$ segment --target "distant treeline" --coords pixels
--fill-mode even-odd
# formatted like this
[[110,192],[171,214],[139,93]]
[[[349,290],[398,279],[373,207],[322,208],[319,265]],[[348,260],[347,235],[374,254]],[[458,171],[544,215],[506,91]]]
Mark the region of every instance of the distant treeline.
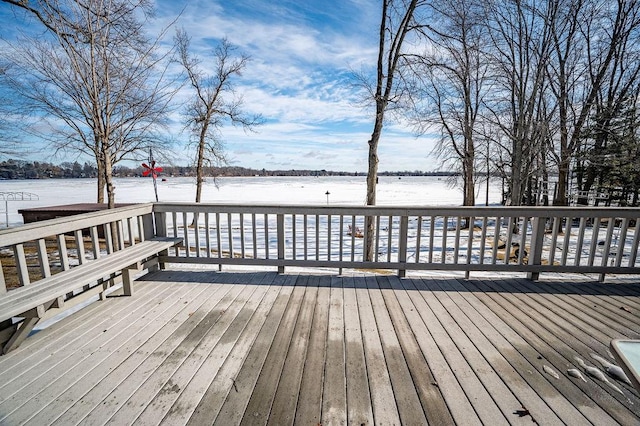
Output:
[[[82,164],[78,162],[65,162],[58,164],[34,161],[33,162],[11,159],[0,162],[0,179],[38,179],[61,178],[97,178],[97,168],[92,164],[86,162]],[[205,175],[212,177],[234,176],[238,177],[257,176],[364,176],[365,172],[355,172],[316,170],[277,170],[255,169],[233,166],[209,167],[205,169]],[[396,171],[392,172],[380,172],[378,176],[455,176],[456,172],[442,171]],[[163,171],[159,176],[176,177],[186,177],[195,176],[195,168],[187,166],[163,166]],[[114,177],[140,177],[143,171],[142,167],[134,168],[119,166],[114,168]]]

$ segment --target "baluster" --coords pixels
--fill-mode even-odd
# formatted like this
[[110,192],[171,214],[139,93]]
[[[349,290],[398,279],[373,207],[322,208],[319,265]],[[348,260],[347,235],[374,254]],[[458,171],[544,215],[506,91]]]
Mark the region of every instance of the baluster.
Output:
[[304,260],[308,260],[308,218],[306,214],[304,214],[303,217],[303,237],[304,249],[303,247],[304,253]]
[[218,258],[222,258],[221,232],[220,213],[216,211],[215,215],[216,235],[216,244],[218,256]]
[[124,231],[123,224],[122,220],[118,220],[120,221],[117,221],[117,226],[118,244],[119,250],[123,250],[125,248],[124,239]]
[[233,238],[232,217],[232,213],[227,213],[227,221],[228,241],[228,245],[229,257],[230,259],[234,258],[233,242]]
[[[280,213],[281,214],[277,214],[277,231],[276,229],[277,237],[277,256],[278,260],[285,260],[285,241],[284,236],[285,238],[284,221],[284,214]],[[284,273],[285,269],[284,265],[278,265],[278,273]]]
[[332,217],[331,215],[327,215],[327,260],[330,261],[331,259],[331,225]]
[[554,217],[552,225],[552,230],[551,243],[549,253],[549,265],[554,265],[555,261],[555,253],[556,249],[559,230],[561,226],[561,219],[558,217]]
[[184,237],[185,255],[187,258],[190,257],[190,240],[188,226],[187,212],[185,210],[182,214],[183,233]]
[[344,216],[340,213],[339,220],[339,259],[341,263],[343,261],[344,241]]
[[210,216],[209,212],[204,213],[205,239],[206,258],[211,258],[211,248],[210,229],[211,231],[210,222]]
[[491,264],[495,265],[497,262],[498,246],[499,248],[500,241],[501,225],[502,219],[500,216],[496,216],[495,221],[493,244],[491,258]]
[[[111,223],[107,223],[103,225],[103,229],[105,238],[105,246],[107,253],[107,254],[111,254],[114,252],[114,248]],[[64,241],[64,235],[63,237],[62,235],[63,239]]]
[[444,264],[446,260],[447,237],[448,227],[448,217],[444,215],[443,220],[443,230],[442,234],[441,255],[441,263]]
[[[473,245],[474,226],[475,218],[473,217],[469,217],[468,230],[467,250],[466,263],[467,265],[471,264]],[[465,279],[469,279],[470,275],[470,271],[467,269],[465,272]]]
[[514,217],[510,217],[508,221],[506,236],[507,238],[505,245],[504,258],[504,264],[509,264],[510,263],[512,243],[514,223]]
[[[356,216],[352,215],[351,228],[351,262],[354,262],[355,258],[355,245],[356,225],[355,217]],[[376,255],[376,262],[377,260],[377,253]]]
[[[57,243],[60,260],[62,270],[65,271],[70,269],[65,236],[64,234],[57,234]],[[107,249],[109,252],[109,245]],[[111,251],[112,253],[112,246]]]
[[51,275],[50,265],[46,248],[46,241],[42,238],[37,240],[37,251],[42,278],[50,277]]
[[30,280],[28,272],[28,268],[24,251],[24,247],[21,243],[13,246],[16,263],[17,272],[20,284],[23,286],[30,284]]
[[482,227],[480,240],[479,263],[480,265],[484,264],[484,258],[486,246],[486,242],[488,221],[488,217],[485,215],[482,220]]
[[526,241],[528,225],[528,217],[522,217],[522,223],[521,236],[518,249],[517,264],[522,266],[523,261],[526,251]]
[[563,242],[562,255],[561,265],[563,266],[567,265],[567,261],[568,253],[570,247],[570,243],[572,224],[573,218],[569,216],[566,219],[565,229],[565,233]]
[[429,244],[428,263],[431,264],[433,263],[434,241],[435,239],[435,230],[436,216],[431,216],[429,220],[430,220],[429,229]]
[[629,223],[629,219],[625,217],[623,220],[618,240],[616,257],[615,266],[620,267],[622,263],[622,260],[625,248],[625,244],[627,237]]
[[78,260],[80,265],[86,263],[86,260],[84,248],[84,244],[82,230],[77,230],[74,232],[75,236],[76,249]]
[[193,219],[194,237],[196,257],[201,257],[201,246],[200,229],[199,225],[200,219],[200,212],[194,212],[193,215]]
[[257,252],[257,239],[256,234],[257,236],[257,230],[256,217],[255,213],[252,213],[252,234],[253,254],[253,258],[255,259],[258,257]]
[[130,247],[135,245],[135,239],[133,223],[133,218],[131,217],[126,219],[127,221],[127,227],[129,243]]
[[454,244],[454,257],[453,262],[454,264],[458,264],[459,251],[460,242],[461,226],[462,219],[459,215],[456,219],[455,237]]
[[100,257],[100,251],[99,240],[98,231],[96,226],[94,226],[90,228],[90,235],[92,246],[92,252],[94,259],[99,259]]
[[296,232],[296,223],[297,219],[295,214],[292,214],[292,251],[293,259],[295,260],[297,259],[296,250],[297,243]]
[[589,259],[588,266],[593,266],[598,243],[600,223],[600,218],[596,217],[592,226],[592,232],[590,248]]
[[605,237],[605,242],[602,248],[602,257],[601,266],[605,267],[608,266],[608,261],[609,261],[613,232],[615,225],[615,218],[611,216],[608,220],[608,224]]
[[317,213],[315,216],[315,259],[316,261],[320,260],[320,255],[319,257],[320,249],[320,243],[319,239],[320,235],[319,228],[320,223],[319,220],[319,216]]
[[149,235],[145,234],[150,231],[149,230],[153,231],[153,223],[151,219],[151,214],[145,215],[139,215],[136,217],[137,223],[137,234],[140,242],[153,238],[153,234]]
[[[381,234],[380,230],[381,224],[381,218],[380,216],[376,216],[375,239],[375,255],[374,257],[376,262],[378,262],[379,258]],[[365,225],[365,229],[368,228]]]
[[415,263],[419,263],[419,260],[421,252],[421,243],[422,221],[422,216],[418,216],[417,219],[416,243],[415,258]]
[[265,247],[266,259],[270,259],[270,250],[268,232],[268,218],[267,214],[264,214],[264,229]]
[[581,261],[582,253],[582,248],[584,241],[584,237],[586,226],[586,217],[581,217],[579,225],[578,236],[576,247],[576,253],[574,261],[574,266],[579,266]]
[[392,244],[392,236],[393,222],[393,218],[392,216],[388,216],[387,221],[388,219],[387,234],[387,262],[391,262]]
[[241,250],[241,258],[245,258],[245,240],[244,219],[244,214],[240,213],[239,217],[240,223],[240,230]]

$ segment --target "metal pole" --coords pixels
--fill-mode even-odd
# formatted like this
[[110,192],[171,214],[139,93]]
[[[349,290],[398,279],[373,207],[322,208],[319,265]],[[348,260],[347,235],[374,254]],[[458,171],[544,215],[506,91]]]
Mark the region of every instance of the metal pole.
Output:
[[5,208],[6,224],[7,229],[9,226],[9,220],[8,203],[8,199],[5,199]]

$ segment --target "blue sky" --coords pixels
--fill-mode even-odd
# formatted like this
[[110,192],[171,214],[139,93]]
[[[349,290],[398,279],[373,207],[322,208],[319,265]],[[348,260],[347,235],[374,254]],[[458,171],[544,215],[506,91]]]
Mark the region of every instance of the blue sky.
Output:
[[[246,133],[240,128],[226,126],[221,130],[228,157],[233,165],[262,169],[320,169],[366,172],[368,142],[373,124],[373,110],[362,106],[358,89],[354,86],[353,71],[375,70],[380,2],[373,0],[302,0],[188,1],[156,0],[158,30],[182,11],[177,25],[183,27],[192,39],[192,50],[202,58],[204,66],[216,43],[223,37],[252,58],[241,77],[235,80],[237,92],[243,96],[246,111],[261,114],[266,121],[253,133]],[[424,137],[416,138],[408,127],[395,121],[387,121],[379,148],[380,170],[434,170],[438,168],[436,160],[430,154],[434,143]],[[14,16],[5,10],[0,15],[0,34],[17,24]],[[174,138],[185,141],[189,135],[179,133],[182,127],[176,122]],[[188,163],[190,158],[176,159],[177,163]]]

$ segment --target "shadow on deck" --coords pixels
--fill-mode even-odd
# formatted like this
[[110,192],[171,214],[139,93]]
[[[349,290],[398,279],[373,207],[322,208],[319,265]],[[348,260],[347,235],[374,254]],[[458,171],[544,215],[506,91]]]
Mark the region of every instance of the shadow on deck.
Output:
[[[92,305],[28,338],[19,349],[0,358],[0,424],[66,424],[75,423],[152,424],[382,424],[532,424],[638,424],[640,420],[640,397],[632,387],[609,378],[607,383],[588,377],[575,358],[600,367],[597,357],[614,362],[607,349],[612,338],[640,338],[640,287],[634,282],[601,283],[590,281],[550,280],[535,282],[519,279],[400,278],[380,275],[353,276],[165,270],[138,279],[134,297],[115,297]],[[585,380],[567,375],[570,368],[581,370]]]

